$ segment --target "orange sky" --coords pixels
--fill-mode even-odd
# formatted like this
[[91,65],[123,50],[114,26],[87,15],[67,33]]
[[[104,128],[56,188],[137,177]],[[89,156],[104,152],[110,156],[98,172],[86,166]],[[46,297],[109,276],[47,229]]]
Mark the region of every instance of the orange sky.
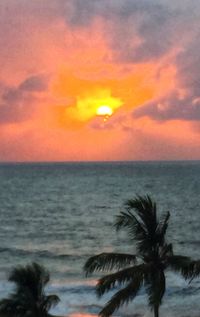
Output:
[[[195,13],[200,8],[200,4],[176,0],[172,5],[167,1],[160,2],[155,1],[103,0],[49,0],[29,2],[24,0],[2,0],[0,4],[0,63],[1,67],[0,80],[0,161],[57,161],[102,160],[149,160],[200,159],[200,107],[199,78],[200,46],[197,40],[199,35],[199,17]],[[107,114],[98,115],[103,107],[109,110]]]

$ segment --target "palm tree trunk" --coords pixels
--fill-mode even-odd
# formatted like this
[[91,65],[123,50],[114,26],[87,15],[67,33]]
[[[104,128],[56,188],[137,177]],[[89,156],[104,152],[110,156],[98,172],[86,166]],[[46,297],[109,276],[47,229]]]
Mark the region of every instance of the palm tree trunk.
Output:
[[155,305],[154,306],[154,317],[159,317],[159,306]]

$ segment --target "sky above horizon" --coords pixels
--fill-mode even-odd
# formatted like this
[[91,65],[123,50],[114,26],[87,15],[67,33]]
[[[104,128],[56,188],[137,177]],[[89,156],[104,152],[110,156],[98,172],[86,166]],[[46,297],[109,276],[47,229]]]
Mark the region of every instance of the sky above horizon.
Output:
[[1,0],[0,5],[0,138],[0,161],[59,161],[122,160],[177,160],[200,159],[200,1],[191,0],[35,0]]

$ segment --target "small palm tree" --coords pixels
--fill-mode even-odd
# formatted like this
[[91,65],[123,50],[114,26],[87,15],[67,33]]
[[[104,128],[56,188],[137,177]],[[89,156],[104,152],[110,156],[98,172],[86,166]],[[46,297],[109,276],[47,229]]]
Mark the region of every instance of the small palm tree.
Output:
[[125,211],[121,212],[117,218],[115,224],[116,229],[126,229],[130,239],[136,243],[136,254],[110,253],[103,253],[89,258],[85,264],[84,269],[87,275],[94,272],[116,270],[115,272],[100,278],[96,286],[97,295],[101,296],[105,293],[116,287],[121,287],[99,313],[100,317],[107,317],[111,315],[122,305],[134,299],[138,293],[141,287],[145,287],[148,296],[149,306],[154,312],[155,317],[159,317],[159,310],[165,291],[165,269],[171,269],[180,272],[184,278],[192,278],[196,276],[200,273],[200,264],[191,260],[189,257],[173,254],[172,244],[167,243],[165,238],[170,215],[168,211],[158,222],[156,203],[148,196],[136,196],[136,198],[127,201],[125,205]]
[[45,295],[44,289],[50,278],[48,271],[42,266],[36,263],[33,263],[24,267],[18,267],[14,268],[9,276],[9,281],[15,283],[16,287],[14,292],[7,298],[0,300],[0,314],[10,317],[44,317],[48,316],[48,312],[50,308],[56,305],[59,300],[58,296],[54,295]]

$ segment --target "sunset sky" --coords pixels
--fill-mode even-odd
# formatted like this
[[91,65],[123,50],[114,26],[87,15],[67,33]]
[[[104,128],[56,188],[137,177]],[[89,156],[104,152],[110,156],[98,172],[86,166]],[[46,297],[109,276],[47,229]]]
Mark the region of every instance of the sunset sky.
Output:
[[200,159],[200,1],[196,0],[31,0],[0,0],[0,161],[63,161],[118,160],[175,160]]

